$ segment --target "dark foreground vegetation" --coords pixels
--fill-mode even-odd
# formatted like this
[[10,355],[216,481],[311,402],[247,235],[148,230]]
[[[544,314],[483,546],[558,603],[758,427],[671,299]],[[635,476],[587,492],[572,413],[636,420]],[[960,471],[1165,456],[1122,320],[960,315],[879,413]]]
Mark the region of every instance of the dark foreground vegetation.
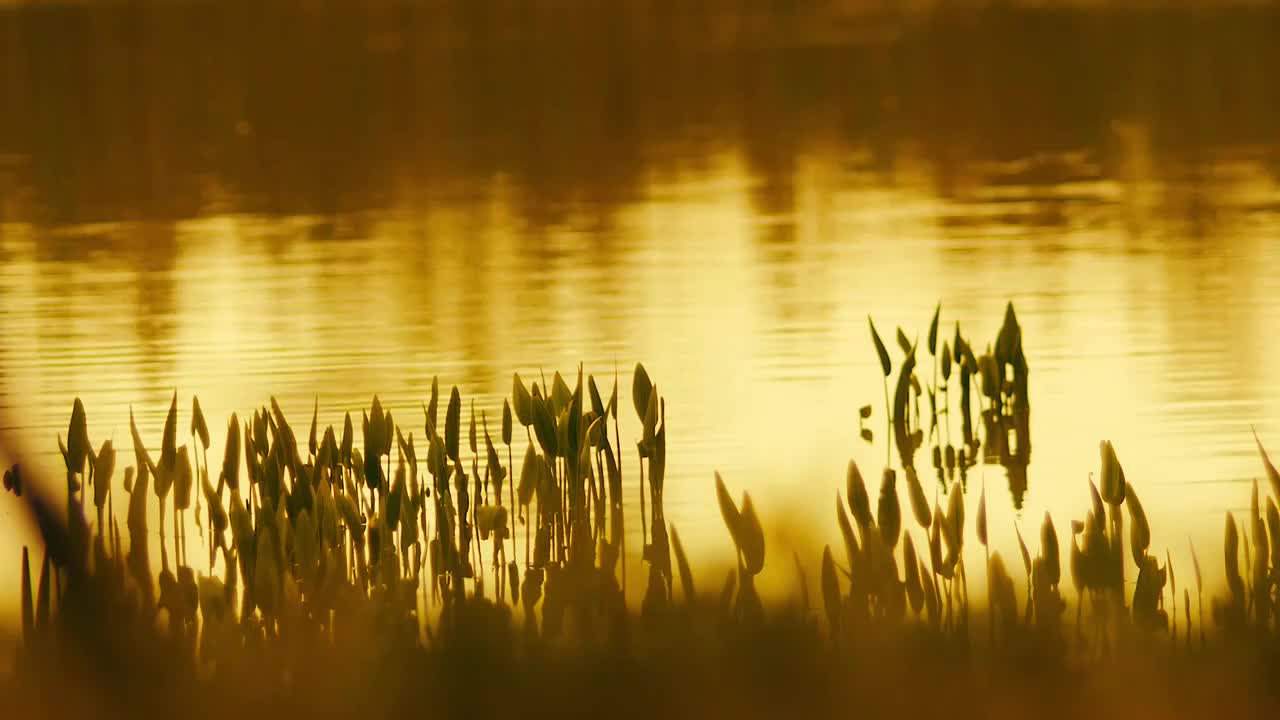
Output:
[[[884,380],[886,466],[872,487],[852,461],[834,507],[843,546],[824,550],[817,584],[810,584],[798,558],[768,558],[797,567],[795,600],[778,606],[762,602],[754,583],[766,561],[765,534],[749,494],[736,500],[718,475],[713,491],[737,553],[737,568],[725,578],[694,578],[676,529],[662,513],[667,449],[664,400],[641,365],[629,384],[642,431],[633,456],[618,436],[618,379],[607,392],[579,368],[572,386],[558,374],[529,386],[519,375],[495,420],[434,389],[412,431],[374,401],[359,419],[297,435],[277,404],[228,421],[221,466],[209,465],[210,431],[195,399],[181,446],[176,393],[155,454],[132,421],[133,460],[120,462],[110,440],[93,448],[85,409],[77,399],[65,440],[66,500],[14,465],[3,480],[40,528],[45,547],[22,549],[22,645],[10,676],[0,682],[9,716],[226,717],[228,713],[521,716],[567,715],[756,717],[905,715],[946,717],[1251,715],[1276,707],[1280,509],[1255,485],[1248,517],[1226,516],[1223,551],[1226,588],[1203,588],[1198,558],[1179,586],[1169,555],[1155,550],[1141,501],[1110,443],[1103,443],[1087,516],[1056,524],[1050,516],[1007,557],[989,547],[985,490],[965,500],[966,473],[981,459],[1006,466],[1018,501],[1030,455],[1029,371],[1012,305],[996,340],[979,355],[959,330],[942,338],[936,313],[922,348],[899,329],[897,368],[874,326],[870,329]],[[623,467],[633,457],[642,525],[644,577],[626,577]],[[971,608],[963,548],[972,541],[983,545],[987,604]],[[1280,496],[1280,476],[1258,443],[1272,496]],[[864,439],[875,441],[873,408],[859,409]],[[159,564],[154,563],[149,518],[159,518]],[[627,582],[640,584],[640,605],[627,606]],[[928,447],[933,461],[919,473],[915,456]],[[519,433],[528,444],[520,462],[513,458]]]

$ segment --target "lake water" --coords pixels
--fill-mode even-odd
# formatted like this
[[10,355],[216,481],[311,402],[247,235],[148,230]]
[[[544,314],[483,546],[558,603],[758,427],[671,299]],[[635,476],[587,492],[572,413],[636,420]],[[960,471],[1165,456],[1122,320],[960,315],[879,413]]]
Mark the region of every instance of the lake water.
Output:
[[[923,336],[937,301],[945,329],[957,322],[976,340],[994,339],[1007,300],[1016,304],[1030,366],[1033,450],[1019,509],[1003,468],[979,466],[970,474],[970,504],[985,483],[994,546],[1015,556],[1014,521],[1033,533],[1049,508],[1065,541],[1068,518],[1083,515],[1101,440],[1112,439],[1153,523],[1153,549],[1171,548],[1178,575],[1189,579],[1188,536],[1217,582],[1224,511],[1248,507],[1250,481],[1263,476],[1250,426],[1280,454],[1280,85],[1280,15],[1275,11],[997,11],[804,22],[790,15],[747,14],[728,22],[681,11],[493,14],[467,7],[327,11],[308,5],[265,11],[197,4],[144,14],[121,8],[0,10],[0,423],[0,439],[32,449],[45,472],[57,469],[56,440],[78,395],[87,404],[91,438],[128,450],[131,405],[148,440],[158,441],[169,396],[179,390],[182,426],[195,393],[215,429],[275,397],[301,426],[318,398],[321,423],[336,423],[378,394],[404,425],[418,427],[433,375],[496,418],[513,373],[621,372],[623,437],[639,438],[629,399],[630,369],[642,360],[669,403],[668,513],[698,565],[725,568],[731,549],[713,498],[713,470],[752,494],[770,532],[770,577],[790,583],[792,547],[814,571],[824,542],[839,542],[832,506],[851,456],[875,479],[884,455],[880,377],[865,318]],[[18,579],[18,542],[29,542],[13,497],[0,501],[0,588]],[[858,406],[874,403],[875,446],[858,439]],[[15,612],[18,593],[3,591],[0,615]]]

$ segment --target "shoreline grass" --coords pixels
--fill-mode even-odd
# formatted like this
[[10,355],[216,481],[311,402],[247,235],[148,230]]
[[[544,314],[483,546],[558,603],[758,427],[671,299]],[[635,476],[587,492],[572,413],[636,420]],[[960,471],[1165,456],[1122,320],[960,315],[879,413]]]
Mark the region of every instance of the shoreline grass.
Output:
[[[131,417],[132,461],[117,478],[117,454],[110,440],[92,447],[86,409],[77,399],[65,439],[57,438],[66,465],[66,503],[14,466],[3,480],[41,527],[44,549],[22,548],[22,645],[5,688],[20,708],[101,714],[219,714],[227,709],[457,713],[602,708],[618,714],[734,712],[743,715],[926,712],[996,717],[1042,708],[1049,697],[1066,707],[1112,715],[1274,706],[1280,609],[1280,476],[1257,439],[1271,495],[1256,486],[1244,522],[1227,513],[1221,555],[1228,586],[1204,589],[1199,566],[1177,569],[1151,545],[1150,523],[1113,445],[1103,441],[1086,517],[1045,519],[1015,550],[988,547],[985,489],[965,499],[968,471],[982,459],[1025,481],[1030,454],[1029,370],[1012,304],[999,333],[980,357],[959,330],[940,344],[939,306],[922,349],[898,328],[899,372],[872,321],[868,323],[884,380],[886,466],[876,487],[852,460],[835,506],[842,547],[823,549],[820,577],[807,579],[799,559],[771,557],[753,499],[716,474],[713,493],[736,554],[736,567],[724,580],[693,575],[677,530],[663,515],[667,460],[665,401],[641,364],[631,374],[631,404],[642,424],[633,455],[618,433],[619,377],[606,394],[580,366],[572,386],[559,374],[528,384],[517,374],[498,418],[464,407],[457,387],[445,398],[435,381],[420,418],[400,425],[377,399],[340,428],[319,426],[317,408],[305,434],[297,434],[276,402],[227,423],[223,456],[209,462],[210,432],[197,398],[182,431],[175,391],[155,456]],[[754,582],[766,564],[795,562],[797,599],[779,606],[762,602]],[[983,546],[988,605],[971,608],[963,548],[974,540]],[[640,503],[642,548],[625,547],[627,501]],[[159,511],[160,572],[154,572],[148,523],[152,502]],[[875,442],[873,407],[856,411],[864,440]],[[928,446],[934,477],[923,482],[914,458]],[[644,577],[627,577],[623,556],[643,557]],[[522,427],[529,445],[518,462],[511,443]],[[639,606],[628,606],[627,583],[644,588]],[[209,547],[207,558],[187,555],[192,544]],[[920,349],[930,352],[932,369],[916,362]],[[624,484],[624,465],[637,473],[635,485]],[[924,483],[939,488],[931,503]]]

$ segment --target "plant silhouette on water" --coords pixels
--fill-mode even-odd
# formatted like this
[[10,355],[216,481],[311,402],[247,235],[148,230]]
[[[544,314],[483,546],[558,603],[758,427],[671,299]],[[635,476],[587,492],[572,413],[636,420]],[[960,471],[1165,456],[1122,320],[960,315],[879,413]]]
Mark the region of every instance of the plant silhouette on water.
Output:
[[[713,488],[737,561],[718,591],[695,579],[676,529],[663,516],[667,442],[664,399],[641,364],[633,372],[630,395],[642,428],[635,452],[645,573],[639,608],[627,607],[623,464],[617,378],[607,398],[580,367],[572,387],[561,375],[529,385],[518,375],[493,427],[452,389],[443,409],[437,382],[413,431],[398,423],[376,397],[358,419],[321,429],[317,405],[305,436],[297,435],[275,400],[243,421],[230,417],[220,468],[209,465],[210,434],[198,400],[192,399],[189,444],[178,444],[178,395],[172,400],[154,458],[131,414],[132,460],[116,483],[117,456],[110,440],[92,447],[85,408],[77,398],[61,452],[67,470],[65,504],[15,465],[4,481],[38,523],[46,545],[39,559],[22,549],[22,646],[4,690],[20,711],[139,715],[346,711],[436,714],[601,708],[616,714],[846,714],[852,702],[866,712],[1000,716],[1047,702],[1116,713],[1240,709],[1274,703],[1262,683],[1273,673],[1280,559],[1280,476],[1257,441],[1273,496],[1254,495],[1244,524],[1228,512],[1223,539],[1227,595],[1210,600],[1215,642],[1206,641],[1199,560],[1195,559],[1196,612],[1184,576],[1182,634],[1173,564],[1153,550],[1147,515],[1111,444],[1104,442],[1086,516],[1059,527],[1046,513],[1033,555],[1020,531],[1013,563],[988,546],[985,487],[970,519],[962,486],[980,454],[1007,467],[1015,502],[1020,502],[1029,454],[1028,369],[1012,304],[995,343],[978,358],[958,330],[938,348],[939,307],[927,332],[933,379],[919,380],[915,345],[898,329],[902,358],[891,396],[892,359],[872,322],[870,329],[884,379],[888,458],[875,498],[852,460],[835,511],[843,548],[821,552],[820,596],[812,600],[798,556],[799,600],[766,608],[755,586],[768,558],[763,524],[748,493],[737,502],[718,473]],[[983,545],[987,606],[972,609],[963,549],[970,536]],[[929,442],[939,495],[931,504],[915,466],[915,453]],[[159,574],[152,562],[147,504],[154,495],[160,512]],[[958,394],[960,445],[951,443],[952,393]],[[522,426],[528,445],[517,468],[512,443]],[[873,442],[869,405],[858,412],[864,438]],[[1076,686],[1091,686],[1098,702],[1082,705]],[[1224,685],[1236,691],[1225,700],[1199,688]],[[209,551],[193,561],[186,553],[192,543]],[[123,530],[113,507],[125,507]]]

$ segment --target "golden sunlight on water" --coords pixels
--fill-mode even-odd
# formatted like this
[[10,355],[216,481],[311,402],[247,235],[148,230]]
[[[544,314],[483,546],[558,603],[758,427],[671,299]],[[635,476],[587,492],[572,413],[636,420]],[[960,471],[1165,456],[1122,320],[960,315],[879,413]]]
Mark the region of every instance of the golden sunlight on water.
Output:
[[[634,362],[642,360],[669,401],[670,453],[667,511],[698,564],[727,567],[731,547],[711,498],[713,469],[753,493],[784,557],[789,546],[814,561],[823,543],[836,541],[833,502],[851,456],[874,478],[882,461],[883,433],[871,447],[858,438],[857,406],[880,403],[879,374],[864,317],[923,334],[939,297],[944,331],[957,320],[976,338],[994,338],[1007,298],[1017,306],[1032,370],[1033,454],[1020,510],[1000,466],[975,468],[968,494],[986,484],[994,545],[1012,549],[1014,522],[1035,528],[1046,509],[1062,524],[1087,508],[1086,477],[1097,470],[1099,440],[1113,440],[1153,519],[1157,541],[1183,557],[1189,535],[1214,548],[1224,510],[1247,505],[1249,481],[1262,473],[1249,426],[1277,445],[1280,385],[1274,364],[1280,273],[1273,214],[1221,208],[1211,239],[1188,237],[1180,218],[1145,218],[1150,237],[1131,237],[1113,183],[1100,182],[1093,198],[1022,202],[941,199],[921,188],[877,186],[821,158],[801,158],[792,178],[795,206],[763,213],[752,204],[761,184],[731,152],[709,158],[706,172],[658,179],[602,227],[591,216],[536,231],[512,219],[501,180],[468,201],[419,213],[401,209],[332,218],[231,215],[168,223],[125,223],[55,230],[14,223],[0,234],[4,394],[6,433],[38,449],[41,470],[57,478],[56,433],[65,433],[73,397],[85,400],[94,442],[110,437],[126,451],[131,404],[147,440],[157,440],[170,394],[178,389],[182,423],[188,422],[191,394],[198,394],[211,424],[235,411],[244,416],[274,394],[300,425],[318,396],[321,423],[336,423],[377,393],[401,422],[413,427],[436,374],[496,419],[514,369],[531,378],[582,363],[600,377],[619,367],[625,398]],[[1017,217],[1057,203],[1066,224],[1042,230],[1021,228]],[[14,502],[0,510],[7,547],[20,542]],[[623,437],[638,437],[636,418],[623,412]],[[16,553],[7,553],[0,574],[17,577]],[[1243,189],[1261,196],[1277,189],[1261,183]],[[1201,257],[1205,242],[1216,247],[1212,262]],[[342,239],[315,239],[319,228]],[[881,409],[868,424],[879,432]]]
[[[178,390],[181,428],[197,394],[216,436],[210,457],[221,457],[220,430],[231,411],[243,417],[274,396],[300,426],[318,397],[321,424],[336,423],[377,395],[406,427],[421,425],[421,406],[436,375],[495,418],[516,370],[528,379],[582,364],[599,379],[618,370],[625,399],[633,366],[641,360],[667,399],[670,426],[666,517],[679,528],[694,563],[721,570],[731,563],[731,545],[713,500],[713,470],[721,471],[734,489],[749,489],[774,540],[770,557],[802,556],[813,578],[823,544],[838,541],[833,505],[849,457],[877,478],[884,454],[880,380],[865,318],[872,315],[883,332],[924,333],[938,300],[945,330],[958,321],[973,339],[994,338],[1007,301],[1014,301],[1030,366],[1033,451],[1024,495],[998,466],[977,466],[968,478],[970,503],[985,484],[993,546],[1014,553],[1013,525],[1035,528],[1047,509],[1062,529],[1088,506],[1087,477],[1097,471],[1099,440],[1111,439],[1139,489],[1159,547],[1188,565],[1188,538],[1218,548],[1223,511],[1248,505],[1249,483],[1262,474],[1250,427],[1280,452],[1280,150],[1265,130],[1280,103],[1265,83],[1249,84],[1275,51],[1243,45],[1236,75],[1245,107],[1220,114],[1202,110],[1211,82],[1188,77],[1186,95],[1137,98],[1103,66],[1065,98],[1053,89],[1082,69],[1052,59],[1064,41],[1046,29],[1043,51],[1020,39],[995,44],[993,64],[1044,52],[1050,78],[961,77],[950,92],[945,57],[920,52],[909,33],[899,49],[913,61],[864,49],[674,56],[624,42],[618,56],[600,69],[548,51],[524,74],[512,62],[528,49],[481,53],[486,62],[458,69],[421,61],[395,44],[339,48],[340,58],[383,70],[394,65],[441,105],[421,106],[345,76],[334,87],[290,86],[293,67],[269,67],[250,81],[217,64],[208,73],[210,116],[198,131],[181,120],[189,106],[205,108],[179,75],[190,67],[147,69],[175,98],[154,104],[100,98],[85,104],[87,120],[65,112],[94,86],[96,70],[66,70],[62,90],[35,94],[14,72],[32,118],[0,125],[0,436],[37,451],[38,470],[57,478],[56,438],[80,396],[88,409],[90,435],[128,451],[131,406],[147,441],[157,442],[171,393]],[[1145,80],[1165,66],[1144,60],[1185,44],[1178,31],[1142,51],[1114,39],[1105,22],[1102,57]],[[76,131],[78,122],[130,128],[139,114],[151,130],[123,148]],[[16,548],[28,536],[13,502],[0,503],[0,547]],[[875,407],[876,445],[858,439],[858,406]],[[765,589],[790,583],[790,563],[776,561],[765,569]],[[19,553],[0,552],[0,584],[18,578]],[[13,616],[19,597],[0,591],[0,616]],[[451,85],[448,67],[492,91]],[[1161,124],[1169,106],[1193,118],[1184,125]],[[621,412],[623,438],[638,438],[638,421]],[[344,103],[359,89],[370,120]],[[991,106],[968,97],[964,88],[987,87]],[[172,51],[190,27],[156,41]],[[46,135],[43,122],[61,122],[69,132]],[[254,90],[238,96],[226,89],[245,82]],[[296,129],[303,114],[321,127]],[[1196,35],[1211,56],[1213,35]]]

